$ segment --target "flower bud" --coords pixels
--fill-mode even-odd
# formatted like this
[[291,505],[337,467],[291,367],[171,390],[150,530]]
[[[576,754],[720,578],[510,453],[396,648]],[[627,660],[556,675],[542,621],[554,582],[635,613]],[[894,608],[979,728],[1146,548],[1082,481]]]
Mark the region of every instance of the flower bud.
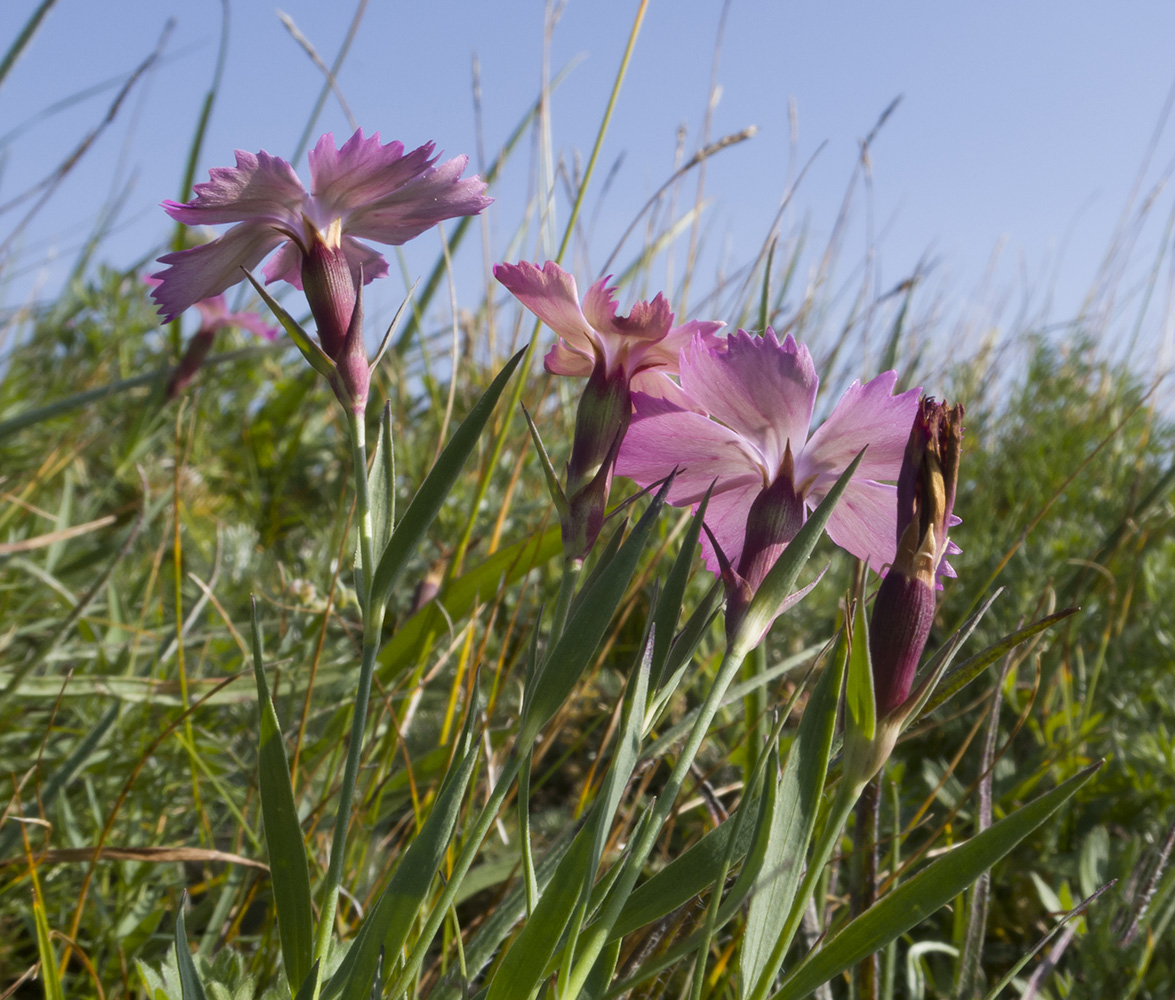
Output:
[[898,481],[897,553],[876,597],[870,624],[870,650],[878,718],[891,714],[906,702],[934,619],[938,573],[947,549],[947,535],[952,519],[962,432],[963,406],[950,407],[923,396],[912,427]]

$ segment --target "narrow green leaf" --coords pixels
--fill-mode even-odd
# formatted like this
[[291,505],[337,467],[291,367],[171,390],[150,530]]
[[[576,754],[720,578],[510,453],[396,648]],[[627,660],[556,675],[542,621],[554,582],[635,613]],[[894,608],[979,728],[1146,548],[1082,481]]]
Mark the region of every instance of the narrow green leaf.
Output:
[[50,931],[44,907],[38,898],[33,904],[38,955],[41,967],[41,976],[45,1000],[64,1000],[63,989],[57,966],[57,961],[51,944]]
[[373,579],[371,598],[373,606],[386,602],[393,586],[419,544],[453,486],[465,462],[475,446],[506,384],[522,359],[525,351],[519,351],[504,367],[456,431],[413,498],[378,562]]
[[206,1000],[206,996],[197,974],[195,966],[187,942],[184,920],[184,912],[188,897],[185,889],[182,895],[175,922],[174,941],[177,959],[177,967],[181,984],[182,1000]]
[[842,474],[794,537],[758,588],[740,626],[738,640],[748,650],[758,644],[759,638],[772,622],[785,599],[794,592],[797,578],[820,537],[832,512],[856,470],[864,454],[864,448]]
[[313,923],[308,861],[290,779],[289,768],[280,726],[269,693],[263,669],[262,641],[256,603],[252,600],[252,637],[254,673],[257,690],[260,792],[264,830],[284,965],[291,988],[298,989],[308,977],[313,960]]
[[531,742],[568,696],[594,654],[624,595],[672,481],[671,478],[663,487],[603,572],[585,590],[570,616],[564,631],[539,668],[532,691],[526,698],[518,741],[523,747]]
[[641,648],[642,652],[636,668],[632,670],[626,688],[622,721],[614,752],[602,786],[596,798],[596,816],[593,823],[595,829],[587,878],[584,884],[584,899],[594,882],[614,818],[622,800],[630,778],[640,757],[640,748],[648,691],[651,662],[655,640],[655,629],[651,622],[647,626]]
[[789,976],[771,1000],[798,1000],[908,931],[959,894],[1001,859],[1067,801],[1103,764],[1099,761],[938,859],[873,905],[817,950],[809,953]]
[[944,677],[923,708],[921,714],[925,715],[941,705],[978,676],[990,665],[1000,659],[1020,644],[1076,613],[1080,608],[1070,607],[1047,616],[1008,635],[961,663]]
[[395,523],[395,494],[391,407],[390,401],[386,401],[382,411],[375,450],[368,479],[369,502],[372,522],[374,558],[379,559],[392,535]]
[[582,828],[562,859],[551,882],[540,898],[537,906],[500,962],[490,983],[486,1000],[522,1000],[531,996],[541,980],[580,899],[585,880],[590,884],[589,869],[593,844],[593,823]]
[[843,634],[836,653],[820,677],[804,711],[780,778],[776,805],[771,816],[767,850],[762,862],[762,873],[751,898],[740,956],[740,975],[744,988],[750,990],[765,973],[773,979],[784,956],[773,957],[776,943],[782,933],[803,875],[806,857],[823,795],[840,699],[852,645]]
[[569,503],[559,481],[558,475],[549,457],[533,419],[525,405],[521,405],[544,475],[549,494],[561,519],[565,519],[569,513]]
[[369,912],[355,941],[323,992],[324,1000],[341,995],[346,1000],[368,1000],[378,968],[381,950],[392,956],[400,954],[412,926],[423,913],[432,883],[440,869],[460,815],[463,799],[478,758],[478,746],[474,725],[478,713],[472,705],[459,744],[459,756],[446,778],[427,819],[402,856],[386,888]]
[[853,605],[852,638],[849,648],[849,660],[845,695],[847,720],[846,725],[850,722],[864,741],[873,741],[876,729],[876,706],[866,620],[861,601],[855,601]]
[[318,995],[320,972],[320,963],[316,960],[309,973],[298,990],[295,996],[295,1000],[312,1000]]

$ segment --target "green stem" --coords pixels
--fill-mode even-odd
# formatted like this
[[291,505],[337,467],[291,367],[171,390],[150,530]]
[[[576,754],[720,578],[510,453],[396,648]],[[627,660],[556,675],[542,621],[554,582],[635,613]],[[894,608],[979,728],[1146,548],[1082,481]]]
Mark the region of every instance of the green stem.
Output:
[[583,561],[579,559],[565,559],[559,593],[557,600],[549,638],[549,643],[553,646],[563,633],[574,592],[583,568]]
[[746,1000],[765,1000],[776,978],[818,881],[828,861],[839,842],[844,826],[856,803],[865,783],[849,783],[842,780],[832,805],[800,887],[792,903],[787,920],[755,987]]
[[727,689],[739,671],[749,650],[743,636],[736,636],[729,645],[717,675],[709,690],[683,746],[669,779],[653,807],[650,821],[644,828],[633,849],[633,856],[623,884],[618,883],[605,905],[605,911],[580,939],[581,945],[575,967],[569,977],[564,995],[568,997],[578,996],[594,964],[605,944],[617,917],[657,840],[659,833],[676,808],[676,800],[713,720],[722,704]]
[[360,569],[363,633],[362,660],[353,708],[351,731],[335,822],[314,955],[316,960],[324,962],[328,954],[343,872],[347,833],[359,766],[369,698],[383,620],[383,606],[372,607],[368,591],[375,565],[372,522],[368,490],[365,434],[366,430],[363,415],[348,411],[360,536]]

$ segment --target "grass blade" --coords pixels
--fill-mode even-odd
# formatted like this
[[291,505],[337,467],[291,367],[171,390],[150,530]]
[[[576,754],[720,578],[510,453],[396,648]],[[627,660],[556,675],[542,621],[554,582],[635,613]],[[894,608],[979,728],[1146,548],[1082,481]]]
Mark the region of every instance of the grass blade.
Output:
[[955,897],[995,864],[1066,802],[1102,765],[1099,761],[937,860],[875,904],[845,927],[822,947],[810,953],[788,977],[771,1000],[798,1000],[903,934]]
[[198,977],[192,957],[188,947],[184,919],[184,912],[187,902],[187,892],[184,891],[176,917],[174,936],[178,970],[183,1000],[206,1000],[206,995]]
[[371,599],[373,607],[386,602],[391,590],[455,483],[462,467],[475,446],[506,384],[518,366],[525,352],[521,350],[506,364],[454,434],[414,497],[379,560],[372,580]]
[[257,690],[260,794],[264,829],[283,959],[288,981],[297,990],[310,974],[314,948],[311,894],[307,856],[291,783],[288,763],[280,727],[263,672],[263,654],[256,600],[252,604],[252,638],[254,673]]

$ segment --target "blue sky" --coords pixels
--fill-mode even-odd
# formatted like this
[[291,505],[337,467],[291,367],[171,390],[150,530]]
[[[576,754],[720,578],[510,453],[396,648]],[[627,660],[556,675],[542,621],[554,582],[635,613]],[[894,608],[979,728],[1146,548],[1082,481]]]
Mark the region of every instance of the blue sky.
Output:
[[[791,175],[816,154],[790,204],[784,229],[806,225],[817,248],[832,230],[857,160],[859,143],[894,97],[904,98],[872,146],[870,202],[857,191],[846,236],[844,281],[872,245],[875,286],[890,288],[929,256],[948,313],[964,312],[972,300],[1017,302],[1052,291],[1054,319],[1076,311],[1115,235],[1175,79],[1175,3],[807,3],[731,0],[726,19],[710,138],[756,125],[757,136],[709,161],[699,285],[754,260]],[[0,303],[10,308],[35,291],[50,295],[110,193],[133,181],[104,258],[128,266],[169,235],[158,201],[176,194],[192,131],[215,62],[221,7],[213,0],[58,0],[20,62],[0,88],[0,202],[6,206],[54,167],[104,114],[120,79],[154,48],[168,18],[175,20],[162,60],[132,93],[116,119],[0,263]],[[535,96],[542,76],[543,2],[413,4],[372,0],[338,82],[358,122],[411,147],[432,138],[449,155],[478,152],[470,82],[472,57],[480,61],[484,154],[491,158]],[[599,196],[604,175],[623,157],[603,202],[588,198],[589,241],[573,262],[581,287],[593,279],[639,207],[672,172],[678,127],[685,126],[687,155],[699,145],[723,3],[717,0],[651,0],[593,188]],[[234,3],[227,68],[198,173],[231,161],[235,147],[291,156],[323,79],[266,2]],[[565,163],[588,157],[637,7],[635,0],[569,0],[552,35],[550,67],[575,65],[552,99],[552,144]],[[510,164],[489,217],[489,258],[505,256],[522,217],[535,159],[530,138]],[[351,14],[317,0],[287,0],[283,8],[329,62],[334,59]],[[1160,243],[1173,196],[1164,190],[1140,235],[1131,275],[1146,274]],[[1141,183],[1145,195],[1175,162],[1175,122],[1160,133]],[[485,260],[472,239],[458,270],[458,300],[474,305]],[[405,249],[411,275],[428,271],[440,246],[434,233]],[[315,131],[349,135],[346,117],[331,98]],[[36,5],[32,0],[6,0],[6,24],[13,33]],[[651,280],[680,279],[685,240],[671,265],[656,263]],[[103,83],[109,86],[61,111],[45,114],[57,103]],[[0,239],[7,238],[23,209],[0,213]],[[696,194],[695,174],[679,190],[680,205]],[[789,104],[798,114],[794,153],[789,137]],[[617,260],[623,267],[640,247],[632,241]],[[537,256],[533,235],[518,253]],[[998,247],[998,262],[988,283],[983,278]],[[560,199],[558,224],[567,221],[567,201]],[[393,278],[390,301],[404,290]]]

